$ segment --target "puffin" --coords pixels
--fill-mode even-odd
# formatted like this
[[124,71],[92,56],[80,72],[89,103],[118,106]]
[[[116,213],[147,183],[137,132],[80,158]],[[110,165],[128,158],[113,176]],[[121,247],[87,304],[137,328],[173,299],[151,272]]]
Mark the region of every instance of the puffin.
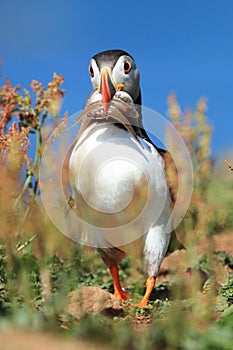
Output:
[[69,179],[77,212],[83,222],[87,225],[95,247],[103,261],[109,269],[113,282],[115,296],[121,300],[132,299],[121,285],[119,274],[120,263],[125,257],[127,244],[134,244],[138,237],[143,239],[143,256],[147,275],[145,286],[145,292],[140,302],[132,305],[146,308],[163,260],[169,251],[180,248],[182,244],[178,241],[170,224],[171,213],[175,202],[178,189],[178,177],[175,163],[171,155],[168,151],[156,146],[143,126],[142,101],[139,70],[133,57],[124,50],[108,50],[96,54],[91,59],[89,65],[89,73],[92,86],[92,90],[77,121],[79,125],[76,138],[70,151],[68,164],[69,170]]

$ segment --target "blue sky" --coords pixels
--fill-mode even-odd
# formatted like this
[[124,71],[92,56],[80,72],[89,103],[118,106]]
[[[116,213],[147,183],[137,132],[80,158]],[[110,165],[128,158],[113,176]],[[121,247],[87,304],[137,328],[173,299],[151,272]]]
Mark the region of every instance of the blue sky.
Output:
[[22,0],[0,0],[0,56],[4,63],[2,69],[0,79],[2,84],[4,76],[8,76],[13,84],[20,84],[27,88],[33,78],[46,83],[51,79],[53,72],[62,73],[65,78],[65,87],[67,91],[64,102],[64,108],[71,114],[81,109],[91,88],[87,69],[90,57],[96,53],[105,49],[122,48],[134,56],[140,70],[143,99],[143,104],[165,115],[167,107],[166,98],[170,92],[175,92],[182,108],[194,108],[199,97],[204,96],[208,98],[208,114],[210,121],[214,127],[213,152],[215,156],[227,149],[233,151],[233,1],[200,0],[192,1],[185,0],[143,1],[106,1],[52,0],[48,1]]

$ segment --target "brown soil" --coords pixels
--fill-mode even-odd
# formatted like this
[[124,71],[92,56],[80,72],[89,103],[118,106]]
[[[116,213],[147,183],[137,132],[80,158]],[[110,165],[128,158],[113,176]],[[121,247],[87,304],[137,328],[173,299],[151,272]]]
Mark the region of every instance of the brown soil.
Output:
[[[196,248],[198,254],[207,254],[213,251],[224,251],[229,254],[233,256],[233,232],[225,232],[227,233],[217,235],[210,238],[205,238],[199,241]],[[161,275],[171,272],[183,270],[188,268],[187,254],[185,250],[177,250],[172,254],[166,257],[163,262],[160,269]]]
[[[224,251],[229,254],[233,256],[233,232],[231,231],[228,232],[214,236],[213,237],[213,247],[215,251],[219,250],[220,251]],[[202,253],[208,251],[208,241],[209,240],[205,239],[199,243],[199,252]]]
[[[188,285],[193,277],[191,272],[193,271],[189,267],[193,265],[193,258],[196,258],[195,251],[193,256],[189,254],[184,250],[178,250],[173,253],[165,258],[161,266],[160,273],[157,279],[157,282],[165,281],[169,280],[174,276],[178,276],[184,284]],[[196,248],[196,254],[207,254],[207,257],[211,252],[218,251],[223,251],[233,256],[233,232],[227,232],[210,238],[206,238],[199,241]],[[226,282],[229,271],[227,267],[222,265],[220,262],[215,261],[215,267],[216,279],[217,283],[222,284]],[[203,285],[207,278],[207,277],[203,271],[198,271]]]
[[78,320],[80,319],[83,314],[96,314],[101,313],[111,317],[118,316],[124,316],[124,310],[121,301],[117,299],[114,295],[98,287],[87,286],[89,287],[82,287],[81,289],[74,291],[69,294],[69,303],[66,311],[72,315]]
[[99,346],[92,343],[67,339],[58,335],[52,334],[43,333],[29,332],[21,330],[10,330],[8,331],[1,331],[0,336],[0,346],[1,350],[63,350],[109,350],[109,348],[101,345]]

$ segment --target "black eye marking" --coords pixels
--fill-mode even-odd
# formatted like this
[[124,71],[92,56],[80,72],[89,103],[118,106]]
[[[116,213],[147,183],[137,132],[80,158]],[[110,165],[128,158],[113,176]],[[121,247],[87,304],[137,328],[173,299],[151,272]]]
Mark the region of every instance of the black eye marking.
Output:
[[91,77],[94,77],[94,71],[92,66],[90,66],[89,69],[89,73]]
[[127,62],[125,62],[124,65],[124,72],[125,74],[129,73],[131,69],[131,65]]

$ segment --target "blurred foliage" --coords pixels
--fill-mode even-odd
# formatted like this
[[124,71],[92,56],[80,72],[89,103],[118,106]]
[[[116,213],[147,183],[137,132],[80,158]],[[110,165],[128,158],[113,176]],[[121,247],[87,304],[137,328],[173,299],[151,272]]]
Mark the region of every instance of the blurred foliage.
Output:
[[[52,130],[56,128],[58,123],[66,123],[67,113],[61,122],[58,116],[64,91],[60,87],[64,80],[61,75],[54,74],[53,79],[45,89],[42,84],[34,80],[31,84],[31,92],[19,86],[13,87],[8,79],[5,79],[5,83],[0,89],[0,167],[2,179],[7,179],[7,181],[1,181],[0,188],[0,200],[1,236],[4,236],[9,245],[14,242],[15,237],[19,241],[21,234],[25,234],[25,225],[28,221],[30,212],[37,207],[37,196],[39,192],[39,172],[40,160],[44,146]],[[29,148],[31,144],[34,152],[33,160],[29,158]],[[10,221],[13,225],[8,225]],[[21,177],[25,174],[24,179]],[[25,239],[24,235],[21,239]]]
[[[186,218],[181,225],[182,234],[187,242],[189,241],[196,240],[206,235],[210,232],[209,227],[215,214],[216,210],[214,203],[208,203],[207,192],[209,186],[211,182],[211,176],[213,169],[213,161],[211,157],[211,150],[212,128],[209,124],[206,114],[207,108],[207,102],[205,98],[201,98],[196,105],[196,109],[193,111],[189,109],[183,112],[174,94],[171,94],[168,98],[168,116],[182,137],[185,143],[192,161],[193,167],[193,193],[190,208],[186,216]],[[173,141],[167,134],[167,138],[168,146],[172,145]]]
[[[177,229],[178,234],[184,244],[192,250],[194,256],[198,261],[198,252],[195,251],[197,243],[205,237],[218,234],[225,230],[233,229],[233,204],[232,197],[233,183],[231,179],[226,179],[225,175],[221,173],[218,177],[214,175],[214,160],[211,155],[211,143],[213,130],[206,115],[207,109],[207,100],[203,97],[197,102],[195,110],[182,110],[174,94],[171,94],[168,98],[168,115],[174,125],[183,139],[189,152],[193,166],[193,191],[192,198],[189,209],[183,221]],[[212,254],[213,247],[211,238],[209,241],[209,254]],[[168,136],[167,143],[172,145],[173,140]],[[226,163],[231,168],[229,162]]]
[[[233,221],[227,207],[232,208],[232,182],[213,181],[211,177],[213,169],[213,162],[211,158],[211,145],[212,129],[209,125],[206,116],[206,99],[198,101],[195,111],[188,111],[183,113],[174,95],[168,96],[168,109],[170,118],[182,136],[189,150],[194,168],[194,190],[190,210],[180,228],[184,233],[188,247],[186,263],[193,268],[188,281],[180,276],[157,285],[148,307],[144,309],[134,308],[126,303],[124,316],[111,318],[103,315],[85,315],[78,321],[65,311],[68,293],[83,286],[97,286],[112,291],[112,282],[108,270],[92,250],[75,244],[59,233],[49,220],[39,200],[39,173],[40,159],[45,145],[52,131],[66,125],[67,113],[60,119],[59,114],[64,91],[60,88],[64,77],[54,74],[53,80],[44,88],[40,82],[32,81],[31,91],[18,87],[13,87],[7,78],[0,90],[0,168],[1,172],[0,193],[0,330],[17,327],[33,330],[60,332],[72,337],[76,337],[122,349],[213,349],[232,349],[233,339],[232,279],[233,257],[221,251],[214,253],[211,238],[209,242],[209,249],[206,254],[200,254],[196,251],[194,242],[206,235],[211,235],[233,227]],[[135,261],[128,258],[122,262],[120,276],[136,299],[140,299],[143,289],[143,277]],[[216,269],[220,266],[222,270],[227,269],[227,277],[221,284],[217,279]],[[199,270],[205,274],[206,282],[202,283]],[[129,274],[134,267],[134,276]],[[28,155],[33,153],[33,160]]]

